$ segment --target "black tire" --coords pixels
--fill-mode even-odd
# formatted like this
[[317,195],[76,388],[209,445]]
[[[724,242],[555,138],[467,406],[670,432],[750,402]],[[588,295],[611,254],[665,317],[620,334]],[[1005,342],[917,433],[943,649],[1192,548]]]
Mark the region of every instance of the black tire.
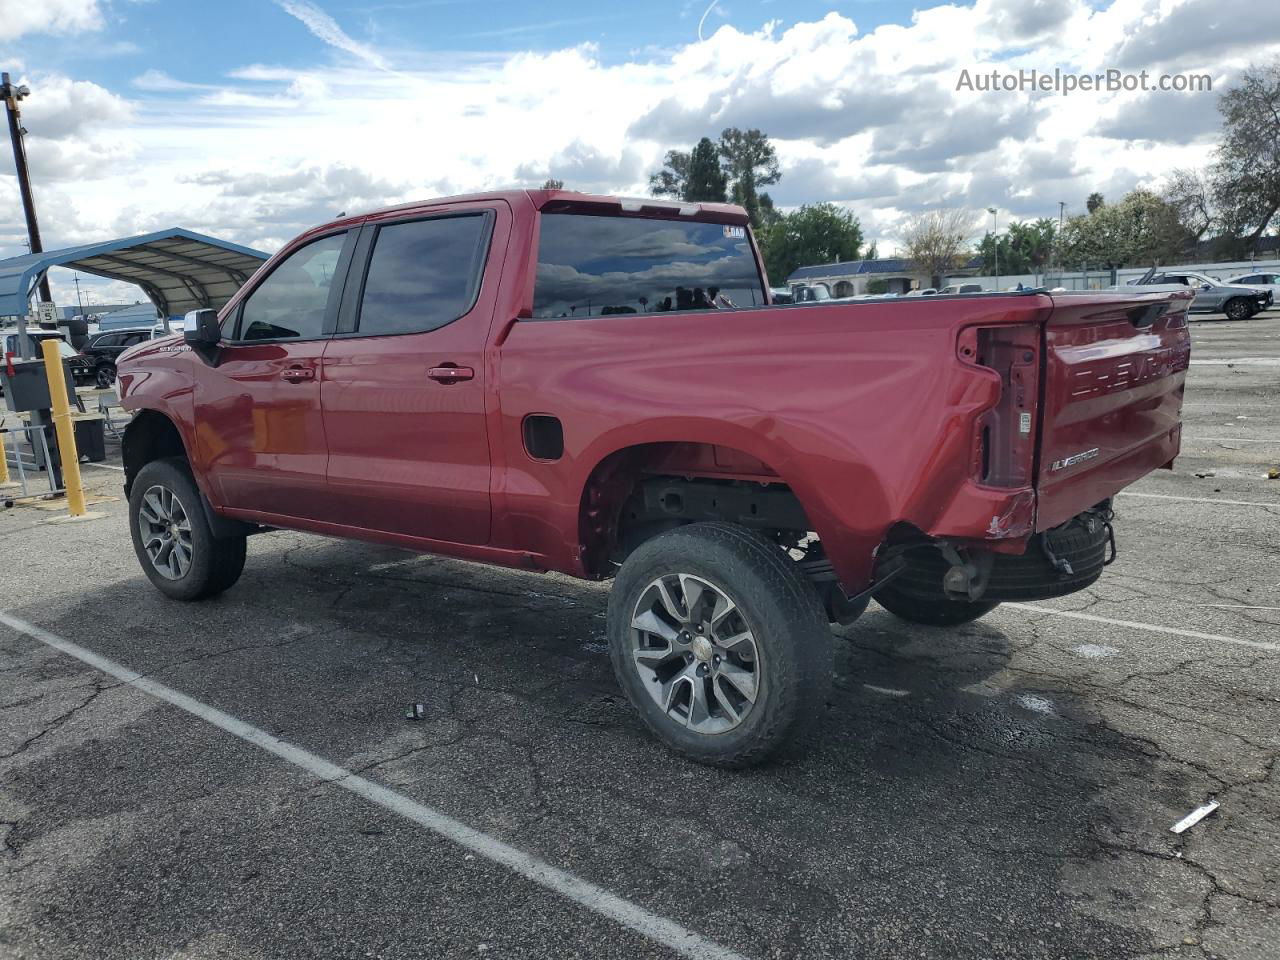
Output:
[[[833,638],[816,592],[790,557],[781,548],[759,534],[733,524],[712,522],[684,526],[644,542],[625,560],[617,576],[607,605],[610,652],[617,681],[651,732],[674,751],[697,762],[724,768],[744,768],[772,758],[795,758],[804,751],[826,706],[834,669]],[[685,677],[689,689],[701,682],[705,704],[732,728],[713,732],[695,731],[658,703],[659,691],[651,693],[635,655],[637,638],[661,639],[631,626],[639,605],[662,578],[675,578],[684,574],[714,588],[699,603],[719,604],[717,594],[735,605],[722,621],[730,632],[750,634],[751,656],[745,661],[751,671],[755,700],[735,704],[741,715],[735,719],[724,709],[724,674],[710,675],[704,680]],[[709,647],[722,653],[726,661],[737,655],[705,642],[697,651],[702,663],[690,653],[671,662],[681,672],[713,668]],[[696,641],[717,637],[714,616]],[[667,642],[670,651],[678,649],[674,639]],[[690,631],[695,613],[689,609]],[[662,683],[651,675],[649,683]],[[693,716],[692,699],[687,714]]]
[[1249,301],[1242,297],[1236,297],[1228,300],[1224,305],[1223,311],[1230,320],[1236,321],[1247,320],[1253,316],[1254,310],[1253,306]]
[[[224,591],[236,583],[244,568],[246,553],[246,537],[214,538],[205,515],[199,491],[186,461],[181,458],[166,458],[148,463],[138,473],[132,483],[129,506],[130,529],[136,555],[143,570],[156,588],[172,599],[190,601],[208,598]],[[187,567],[154,561],[143,540],[144,521],[153,528],[157,527],[143,516],[144,504],[150,516],[156,516],[151,505],[163,494],[165,490],[176,500],[185,519],[189,560]],[[169,557],[179,548],[170,545]],[[170,571],[161,573],[161,565]]]
[[98,388],[105,389],[109,388],[114,385],[117,373],[115,365],[108,362],[104,362],[97,367],[95,373],[95,384]]
[[995,609],[1000,603],[991,601],[966,602],[944,598],[926,598],[893,591],[891,583],[875,594],[876,601],[889,612],[901,619],[914,623],[941,627],[962,625],[978,619]]

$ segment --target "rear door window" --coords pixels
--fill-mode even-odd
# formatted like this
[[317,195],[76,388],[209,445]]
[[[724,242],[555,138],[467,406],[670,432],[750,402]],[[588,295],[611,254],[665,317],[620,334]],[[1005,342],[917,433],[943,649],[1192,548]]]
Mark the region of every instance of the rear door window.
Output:
[[490,216],[478,213],[388,224],[378,228],[363,289],[357,327],[360,336],[427,332],[443,327],[469,312],[478,295],[488,243]]
[[745,227],[710,223],[568,213],[542,214],[533,310],[534,318],[570,318],[758,306],[768,302]]

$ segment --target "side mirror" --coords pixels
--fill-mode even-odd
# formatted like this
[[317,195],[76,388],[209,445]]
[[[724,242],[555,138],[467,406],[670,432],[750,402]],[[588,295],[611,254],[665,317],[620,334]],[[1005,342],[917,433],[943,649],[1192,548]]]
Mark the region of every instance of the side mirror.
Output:
[[1208,283],[1204,283],[1200,286],[1202,291],[1208,291],[1212,289],[1212,285]]
[[221,332],[216,311],[211,309],[202,309],[187,313],[184,317],[184,342],[207,363],[213,364],[221,338]]

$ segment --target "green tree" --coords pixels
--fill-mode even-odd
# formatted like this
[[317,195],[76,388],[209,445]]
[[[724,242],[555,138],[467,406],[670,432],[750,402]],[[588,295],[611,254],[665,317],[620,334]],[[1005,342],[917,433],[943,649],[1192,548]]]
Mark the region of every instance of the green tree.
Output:
[[760,240],[767,272],[774,283],[783,283],[799,266],[854,260],[859,259],[863,238],[860,221],[848,210],[831,203],[802,206],[789,214],[779,216],[777,222],[761,231]]
[[1223,138],[1216,151],[1211,174],[1213,199],[1222,216],[1225,233],[1234,238],[1241,238],[1244,251],[1254,247],[1280,213],[1280,62],[1279,58],[1264,66],[1251,66],[1242,74],[1239,84],[1220,97],[1218,107],[1223,117]]
[[779,182],[781,175],[775,149],[767,137],[757,129],[726,128],[716,143],[705,137],[691,151],[669,150],[665,156],[663,168],[650,176],[650,192],[657,196],[667,196],[689,201],[723,201],[727,190],[729,199],[746,208],[752,224],[758,231],[780,220],[772,199],[759,188]]
[[687,169],[687,176],[681,192],[681,199],[690,202],[725,202],[727,198],[727,177],[720,164],[717,146],[709,137],[703,137],[691,152]]
[[561,180],[553,178],[547,178],[542,186],[542,189],[547,190],[560,190],[564,189],[564,182]]
[[684,190],[689,177],[691,154],[685,151],[671,150],[665,155],[664,168],[650,176],[650,191],[656,196],[667,196],[683,199]]
[[758,188],[776,183],[782,178],[775,149],[765,134],[755,128],[744,131],[737,128],[726,128],[721,134],[718,148],[725,171],[732,184],[731,200],[745,207],[753,225],[761,226],[761,211],[764,201]]
[[1064,224],[1061,248],[1064,265],[1088,264],[1116,268],[1131,264],[1169,262],[1181,254],[1191,239],[1174,206],[1150,191],[1139,189],[1128,194],[1117,204],[1099,209],[1094,214],[1072,217]]
[[1092,192],[1086,200],[1086,208],[1090,216],[1105,207],[1105,200],[1103,195],[1099,192]]
[[998,262],[1001,273],[1005,275],[1038,274],[1048,262],[1056,234],[1056,223],[1047,217],[1033,222],[1011,222],[1005,234],[997,236],[988,232],[978,246],[977,253],[981,256],[986,267],[991,268]]

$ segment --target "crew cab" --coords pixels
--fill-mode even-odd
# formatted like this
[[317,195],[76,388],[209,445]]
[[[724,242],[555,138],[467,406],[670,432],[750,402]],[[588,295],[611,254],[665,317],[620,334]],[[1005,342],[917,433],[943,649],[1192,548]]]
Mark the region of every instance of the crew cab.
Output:
[[822,715],[834,667],[831,621],[852,622],[873,598],[895,615],[921,624],[957,625],[984,615],[1002,601],[1057,597],[1093,584],[1114,552],[1112,497],[1178,455],[1191,292],[1015,293],[775,305],[746,214],[739,206],[621,199],[559,191],[518,191],[436,200],[341,219],[305,233],[273,256],[221,311],[192,314],[185,335],[133,347],[118,362],[120,402],[134,414],[122,441],[134,548],[147,577],[169,597],[192,601],[227,590],[242,574],[247,536],[272,527],[308,531],[534,571],[613,581],[607,616],[611,657],[618,681],[653,734],[680,753],[711,765],[745,766],[804,746]]

